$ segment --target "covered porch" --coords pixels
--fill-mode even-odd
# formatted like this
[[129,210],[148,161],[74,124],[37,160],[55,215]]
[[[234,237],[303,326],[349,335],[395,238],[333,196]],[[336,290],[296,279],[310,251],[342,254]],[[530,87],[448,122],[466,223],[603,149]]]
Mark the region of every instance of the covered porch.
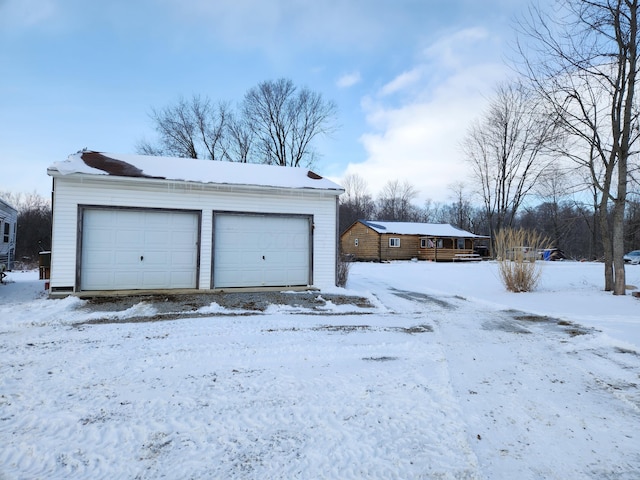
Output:
[[479,261],[483,258],[474,250],[475,244],[475,240],[471,238],[449,237],[424,236],[420,238],[420,247],[418,253],[418,260],[439,261]]

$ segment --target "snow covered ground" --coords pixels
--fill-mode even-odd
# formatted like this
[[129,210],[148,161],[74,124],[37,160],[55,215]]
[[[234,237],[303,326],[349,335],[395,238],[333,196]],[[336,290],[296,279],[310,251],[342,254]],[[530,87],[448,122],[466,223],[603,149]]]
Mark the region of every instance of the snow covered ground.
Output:
[[[446,264],[399,262],[389,264],[354,264],[347,290],[334,291],[369,296],[375,308],[326,304],[326,315],[274,305],[263,314],[239,315],[212,304],[211,316],[142,323],[82,324],[98,315],[79,299],[48,300],[35,272],[9,273],[9,284],[0,286],[0,479],[110,478],[333,479],[367,478],[442,479],[640,479],[640,299],[602,293],[602,264],[565,262],[543,264],[543,276],[536,293],[507,294],[498,279],[496,263]],[[154,315],[153,305],[139,304],[113,317]],[[640,286],[640,266],[629,266],[627,283]]]

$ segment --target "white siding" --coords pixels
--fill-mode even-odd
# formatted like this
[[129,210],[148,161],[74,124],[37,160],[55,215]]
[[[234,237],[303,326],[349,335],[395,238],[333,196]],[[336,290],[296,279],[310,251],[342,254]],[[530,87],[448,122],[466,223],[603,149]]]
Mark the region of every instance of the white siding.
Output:
[[[3,264],[6,269],[11,270],[13,267],[16,243],[17,211],[2,201],[0,201],[0,264]],[[8,236],[6,238],[4,234],[8,232]]]
[[54,183],[51,282],[51,289],[56,290],[70,288],[74,289],[76,284],[76,272],[78,216],[78,205],[93,206],[114,206],[171,209],[198,210],[202,212],[200,248],[200,272],[199,285],[202,290],[211,288],[212,240],[213,212],[236,212],[298,214],[312,215],[314,223],[313,236],[313,285],[320,288],[327,288],[335,285],[336,223],[336,193],[320,190],[250,188],[200,184],[90,175],[55,176]]

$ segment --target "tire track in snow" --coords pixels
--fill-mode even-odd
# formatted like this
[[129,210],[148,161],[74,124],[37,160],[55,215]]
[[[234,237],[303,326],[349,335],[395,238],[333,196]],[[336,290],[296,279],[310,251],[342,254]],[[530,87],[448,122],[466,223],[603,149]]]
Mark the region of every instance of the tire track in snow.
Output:
[[[419,292],[404,292],[400,296],[423,306],[436,325],[434,334],[442,343],[451,380],[451,385],[467,423],[467,438],[478,459],[483,478],[634,478],[640,475],[640,455],[635,445],[640,417],[637,406],[640,363],[636,355],[627,355],[623,370],[611,366],[612,349],[594,354],[588,347],[592,337],[600,333],[569,322],[525,315],[521,312],[496,311],[455,298],[434,302]],[[548,456],[550,442],[558,445],[554,455]],[[611,435],[611,423],[617,431]],[[391,286],[390,293],[399,295]],[[622,396],[623,403],[616,401]]]
[[[197,319],[174,322],[67,327],[38,327],[43,340],[37,349],[25,346],[16,336],[6,358],[14,365],[23,364],[19,381],[2,381],[6,398],[20,397],[20,401],[3,406],[0,436],[5,446],[0,460],[6,471],[29,477],[66,478],[106,478],[116,472],[130,478],[184,477],[243,478],[390,478],[401,472],[405,478],[475,478],[466,456],[464,438],[450,412],[450,394],[442,369],[442,351],[423,338],[432,334],[426,329],[415,329],[416,314],[378,318],[297,316],[245,317],[237,321]],[[32,365],[22,362],[28,351]]]

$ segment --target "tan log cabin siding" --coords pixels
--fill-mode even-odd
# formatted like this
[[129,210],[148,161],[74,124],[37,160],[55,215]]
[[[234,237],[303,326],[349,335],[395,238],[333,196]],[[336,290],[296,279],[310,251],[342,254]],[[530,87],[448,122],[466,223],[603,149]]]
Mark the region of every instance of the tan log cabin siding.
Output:
[[[372,229],[359,222],[354,224],[342,235],[340,240],[342,253],[353,257],[358,260],[369,261],[380,261],[379,234]],[[358,239],[359,246],[355,247],[355,239]]]
[[[360,222],[356,222],[343,233],[340,240],[340,244],[342,253],[351,256],[356,260],[365,261],[408,260],[415,258],[422,260],[452,261],[456,254],[473,254],[474,240],[465,238],[465,249],[457,249],[457,238],[440,238],[443,243],[442,248],[421,248],[421,238],[430,238],[426,236],[416,235],[381,234]],[[400,238],[400,247],[389,247],[389,238]],[[438,240],[437,236],[432,238],[434,243]],[[354,244],[358,238],[358,247]]]
[[[420,238],[414,235],[408,235],[388,234],[380,234],[380,242],[381,260],[407,260],[413,258],[417,258],[420,245]],[[392,238],[400,238],[400,247],[389,247],[389,241]]]

